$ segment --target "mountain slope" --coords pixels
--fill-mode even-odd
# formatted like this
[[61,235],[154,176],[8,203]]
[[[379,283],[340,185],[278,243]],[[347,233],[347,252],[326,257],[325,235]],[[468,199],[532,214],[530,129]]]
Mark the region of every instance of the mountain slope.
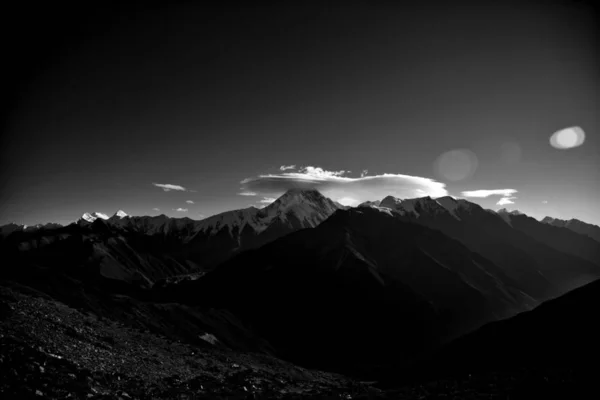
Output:
[[546,302],[532,311],[523,313],[507,320],[491,323],[451,343],[433,357],[423,362],[413,373],[425,379],[449,378],[467,374],[492,375],[528,375],[524,383],[513,389],[521,392],[521,397],[510,396],[513,398],[587,398],[593,392],[599,393],[595,383],[599,368],[594,361],[600,356],[600,347],[597,339],[600,333],[595,316],[600,305],[600,279],[557,298]]
[[483,208],[476,204],[462,199],[457,199],[447,196],[435,200],[428,197],[404,200],[387,197],[379,205],[391,211],[399,218],[436,229],[460,241],[472,250],[482,255],[501,268],[504,273],[513,280],[520,289],[537,300],[546,300],[589,282],[600,276],[600,267],[587,260],[562,251],[529,235],[506,222],[508,217]]
[[564,227],[582,235],[586,235],[590,237],[600,243],[600,227],[592,224],[586,223],[577,219],[563,220],[550,217],[546,217],[540,222],[547,224],[558,227]]
[[335,212],[339,208],[335,203],[315,190],[303,190],[293,189],[288,191],[271,204],[262,209],[251,207],[246,209],[231,211],[213,216],[199,222],[195,228],[195,233],[191,236],[182,250],[186,257],[196,262],[205,269],[210,269],[229,258],[234,254],[246,250],[259,247],[269,242],[292,232],[302,229],[315,227]]
[[366,209],[341,210],[314,229],[299,231],[281,238],[258,249],[242,253],[196,281],[181,283],[173,293],[158,293],[165,298],[228,309],[250,324],[278,350],[279,354],[292,360],[323,368],[357,368],[399,359],[403,362],[447,337],[477,326],[485,321],[513,314],[525,308],[534,301],[510,284],[510,279],[494,275],[500,270],[486,259],[470,251],[460,243],[423,226],[406,223],[380,210]]
[[582,235],[566,227],[559,227],[544,223],[526,215],[522,214],[510,214],[509,219],[512,227],[523,232],[538,241],[558,250],[586,260],[596,264],[600,269],[600,243],[586,235]]

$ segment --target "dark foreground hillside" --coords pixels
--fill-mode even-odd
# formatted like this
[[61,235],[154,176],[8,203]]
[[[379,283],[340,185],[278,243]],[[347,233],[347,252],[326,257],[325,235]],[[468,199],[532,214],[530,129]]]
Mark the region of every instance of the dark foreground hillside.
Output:
[[103,276],[85,251],[57,251],[58,258],[18,257],[9,252],[2,253],[4,263],[0,271],[0,394],[2,398],[96,399],[267,398],[512,399],[559,398],[586,398],[585,391],[593,391],[597,369],[593,362],[600,355],[595,317],[600,301],[600,283],[594,283],[509,320],[491,324],[450,344],[432,358],[415,363],[411,356],[418,358],[440,344],[437,338],[462,315],[466,321],[501,312],[512,296],[518,295],[509,280],[490,279],[495,267],[461,245],[427,228],[404,222],[375,210],[366,210],[347,220],[352,213],[342,212],[315,230],[297,232],[257,250],[244,253],[205,277],[177,285],[179,297],[162,298],[153,290]]
[[125,324],[73,309],[43,294],[21,286],[3,285],[0,289],[0,342],[2,350],[0,357],[0,392],[3,398],[148,399],[213,398],[290,398],[316,395],[340,398],[379,391],[338,375],[304,369],[263,354],[235,352],[217,348],[209,343],[193,345],[147,331],[133,328]]
[[[179,339],[164,328],[182,326],[167,318],[153,323],[162,326],[166,334],[160,334],[156,327],[145,328],[139,323],[152,314],[143,314],[153,306],[129,298],[132,314],[125,319],[102,317],[102,313],[78,310],[54,299],[46,294],[18,284],[0,281],[0,393],[3,398],[62,399],[211,399],[318,398],[345,399],[507,399],[562,398],[587,398],[586,394],[594,389],[594,374],[597,369],[592,360],[597,359],[596,330],[580,331],[583,326],[573,322],[582,316],[573,313],[570,321],[562,322],[563,314],[557,315],[555,325],[563,324],[562,333],[572,328],[571,341],[563,340],[549,333],[539,346],[532,346],[531,335],[522,329],[512,332],[492,329],[496,334],[492,336],[485,334],[498,324],[491,324],[457,342],[419,369],[382,373],[380,382],[361,383],[337,374],[316,371],[299,367],[260,352],[229,349],[209,335],[198,341]],[[528,361],[527,354],[537,357],[547,344],[553,345],[547,352],[548,356],[535,363]],[[571,348],[575,356],[568,360],[563,357],[554,358],[552,354],[567,354]],[[581,297],[574,297],[565,310],[577,307]],[[522,320],[528,320],[535,312],[523,314]],[[521,344],[517,337],[522,335],[525,339]],[[587,347],[591,353],[581,352]],[[581,337],[578,343],[572,340]]]

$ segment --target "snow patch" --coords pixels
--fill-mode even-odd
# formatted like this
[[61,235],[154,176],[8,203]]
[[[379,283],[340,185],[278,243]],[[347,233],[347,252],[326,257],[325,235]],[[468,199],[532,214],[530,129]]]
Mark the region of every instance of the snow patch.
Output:
[[119,210],[113,215],[119,218],[123,218],[128,216],[128,214],[127,214],[123,211],[121,210]]

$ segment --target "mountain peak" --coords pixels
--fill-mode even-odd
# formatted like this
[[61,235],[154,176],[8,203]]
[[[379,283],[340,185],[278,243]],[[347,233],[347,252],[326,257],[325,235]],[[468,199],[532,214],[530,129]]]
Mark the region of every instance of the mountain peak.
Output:
[[113,216],[114,217],[123,218],[128,216],[128,214],[127,214],[123,211],[122,210],[118,210]]
[[304,189],[294,188],[288,190],[273,202],[263,209],[264,210],[284,209],[300,203],[310,203],[318,205],[329,199],[324,196],[316,189]]
[[518,215],[525,215],[525,214],[517,210],[515,210],[509,211],[508,209],[504,208],[497,210],[497,213],[501,214]]
[[82,215],[81,219],[88,222],[93,222],[97,219],[99,218],[104,220],[108,220],[109,219],[108,215],[99,212],[87,213],[87,212]]
[[386,204],[398,204],[402,202],[403,200],[399,198],[389,195],[388,195],[380,201],[380,205],[385,203]]
[[312,197],[316,196],[320,197],[324,197],[318,190],[314,189],[309,189],[291,188],[293,189],[288,189],[284,194],[279,197],[279,199],[283,198],[306,197]]

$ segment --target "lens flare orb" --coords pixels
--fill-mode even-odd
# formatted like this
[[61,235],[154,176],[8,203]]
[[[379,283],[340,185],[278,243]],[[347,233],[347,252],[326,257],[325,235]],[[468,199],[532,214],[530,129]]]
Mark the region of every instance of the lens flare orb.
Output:
[[476,155],[471,150],[465,149],[454,149],[440,155],[434,163],[434,168],[437,174],[447,180],[455,182],[467,179],[473,176],[478,166],[478,160]]
[[553,147],[561,150],[574,148],[580,146],[584,143],[585,139],[585,134],[582,128],[576,126],[563,129],[556,132],[550,137],[550,143]]

